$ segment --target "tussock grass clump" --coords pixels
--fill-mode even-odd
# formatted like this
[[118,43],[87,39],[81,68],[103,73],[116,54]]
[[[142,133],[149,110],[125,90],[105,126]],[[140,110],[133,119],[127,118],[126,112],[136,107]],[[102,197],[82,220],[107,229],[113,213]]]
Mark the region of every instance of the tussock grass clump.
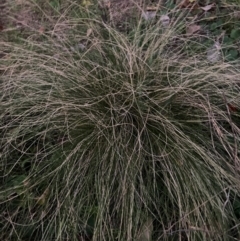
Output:
[[233,64],[222,61],[212,64],[207,62],[206,50],[196,54],[185,49],[193,42],[177,34],[177,24],[165,29],[159,27],[160,23],[145,25],[141,22],[130,34],[125,35],[96,19],[90,18],[69,18],[66,23],[70,30],[60,34],[56,31],[49,32],[12,42],[2,42],[7,54],[2,60],[3,66],[0,83],[1,91],[0,119],[1,189],[0,193],[1,211],[1,240],[138,240],[144,223],[150,221],[153,230],[150,234],[154,240],[239,240],[238,218],[239,188],[239,111],[240,106],[239,87],[240,72],[238,63]]

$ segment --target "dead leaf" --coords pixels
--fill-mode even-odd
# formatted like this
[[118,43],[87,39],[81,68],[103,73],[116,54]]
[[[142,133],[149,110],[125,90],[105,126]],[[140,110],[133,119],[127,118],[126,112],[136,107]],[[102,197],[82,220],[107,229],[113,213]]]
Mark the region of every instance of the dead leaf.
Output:
[[235,106],[229,103],[228,104],[229,110],[232,112],[237,112],[238,110],[239,109]]
[[162,15],[160,19],[161,22],[164,27],[167,27],[170,23],[170,19],[168,15]]
[[39,31],[40,34],[43,34],[45,30],[43,26],[41,26],[38,31]]
[[151,20],[155,18],[156,16],[156,11],[144,11],[146,12],[142,12],[142,17],[146,20]]
[[148,11],[157,11],[159,9],[155,6],[149,6],[145,9]]
[[86,36],[89,37],[91,34],[93,30],[90,28],[87,30]]
[[209,5],[208,5],[204,7],[201,7],[201,9],[207,12],[208,11],[212,9],[215,5],[214,3]]
[[234,17],[238,19],[240,19],[240,11],[234,11],[233,16]]
[[221,57],[221,51],[220,53],[221,47],[221,46],[219,42],[215,42],[207,51],[207,57],[208,61],[214,63],[219,61]]
[[78,50],[84,51],[86,49],[86,45],[82,43],[80,43],[74,46],[72,46],[70,47],[71,51],[75,52],[76,51],[80,51]]
[[197,32],[201,29],[201,26],[194,24],[190,25],[186,28],[186,33],[189,35],[191,35]]
[[199,9],[199,7],[196,1],[197,0],[182,0],[178,5],[179,8],[188,8],[195,9]]
[[91,1],[87,0],[83,0],[82,2],[82,6],[87,8],[92,5],[93,5]]

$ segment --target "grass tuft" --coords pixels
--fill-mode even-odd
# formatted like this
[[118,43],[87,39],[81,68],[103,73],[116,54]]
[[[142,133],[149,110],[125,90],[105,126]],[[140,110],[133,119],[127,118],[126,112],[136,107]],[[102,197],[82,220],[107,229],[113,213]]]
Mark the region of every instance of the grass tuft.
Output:
[[[240,100],[239,91],[240,67],[238,62],[227,62],[223,59],[213,64],[207,61],[207,47],[179,33],[181,27],[175,22],[163,29],[160,21],[154,24],[141,21],[126,35],[100,20],[93,12],[85,12],[79,17],[82,7],[73,3],[62,14],[59,7],[45,31],[30,29],[18,37],[7,38],[0,43],[5,53],[2,62],[0,86],[1,91],[0,98],[0,180],[2,188],[0,192],[1,240],[140,240],[142,229],[147,223],[152,231],[148,235],[154,240],[236,240],[240,239],[239,220],[240,185],[239,172]],[[38,17],[50,17],[41,7]]]

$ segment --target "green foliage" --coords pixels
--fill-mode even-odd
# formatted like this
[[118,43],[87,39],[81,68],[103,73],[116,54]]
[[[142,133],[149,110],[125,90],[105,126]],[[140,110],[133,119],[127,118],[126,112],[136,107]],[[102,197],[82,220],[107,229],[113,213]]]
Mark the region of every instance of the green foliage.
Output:
[[58,11],[60,7],[60,3],[59,0],[51,0],[49,3],[54,10]]

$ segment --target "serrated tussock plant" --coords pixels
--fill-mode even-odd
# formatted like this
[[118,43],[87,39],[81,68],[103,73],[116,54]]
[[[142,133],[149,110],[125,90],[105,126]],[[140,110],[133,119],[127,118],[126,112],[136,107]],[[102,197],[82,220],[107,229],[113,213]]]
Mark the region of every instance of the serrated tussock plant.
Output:
[[[1,240],[138,240],[142,227],[146,221],[152,220],[152,240],[239,240],[238,219],[235,206],[239,199],[239,111],[240,106],[239,87],[240,72],[238,63],[231,64],[223,61],[212,64],[207,62],[206,52],[192,53],[184,49],[193,41],[177,34],[177,24],[165,29],[160,28],[158,24],[141,23],[128,34],[121,33],[107,24],[92,18],[69,19],[68,24],[72,29],[65,34],[58,35],[57,31],[17,41],[5,41],[1,43],[7,54],[1,61],[4,67],[1,71],[0,139],[1,169],[0,214]],[[90,33],[86,39],[86,30]]]

